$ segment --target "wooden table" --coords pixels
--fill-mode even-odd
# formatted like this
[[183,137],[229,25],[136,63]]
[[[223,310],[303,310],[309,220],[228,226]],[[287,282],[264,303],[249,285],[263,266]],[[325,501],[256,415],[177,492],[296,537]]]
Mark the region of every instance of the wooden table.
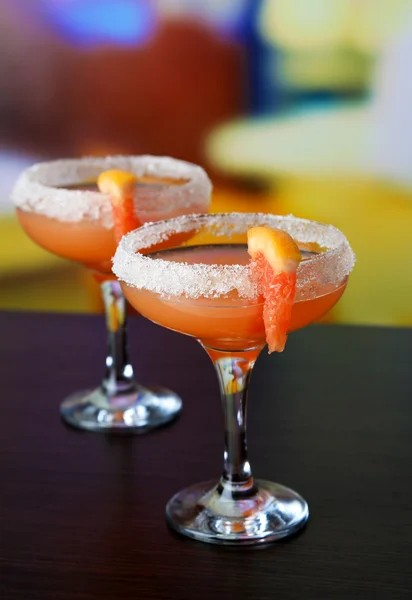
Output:
[[194,340],[162,329],[138,317],[131,319],[131,353],[142,383],[159,382],[176,390],[184,398],[184,413],[175,424],[143,436],[108,436],[71,430],[59,421],[58,403],[67,393],[98,381],[103,370],[104,328],[101,317],[0,312],[1,450],[1,484],[0,543],[2,600],[119,599],[303,599],[412,598],[412,371],[411,364],[412,330],[317,326],[292,334],[284,355],[261,354],[250,389],[249,434],[250,456],[256,476],[277,480],[298,490],[308,501],[312,512],[307,527],[292,539],[256,549],[211,546],[179,537],[168,530],[164,520],[164,505],[171,495],[185,485],[220,475],[223,430],[217,384],[209,358]]

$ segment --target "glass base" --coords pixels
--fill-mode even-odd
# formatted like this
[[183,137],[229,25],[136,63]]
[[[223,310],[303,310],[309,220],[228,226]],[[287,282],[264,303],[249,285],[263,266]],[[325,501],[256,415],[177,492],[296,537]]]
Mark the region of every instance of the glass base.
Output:
[[60,414],[64,421],[74,427],[96,432],[135,433],[144,433],[150,430],[167,424],[174,420],[180,413],[182,409],[182,401],[180,397],[170,390],[163,388],[153,388],[149,389],[139,386],[132,393],[119,395],[117,398],[109,395],[101,388],[92,391],[88,390],[74,393],[64,400],[60,407]]
[[250,545],[266,543],[292,535],[304,526],[309,516],[309,510],[306,501],[294,491],[282,485],[262,480],[256,480],[253,493],[248,499],[234,500],[231,493],[222,493],[222,488],[213,482],[204,482],[185,489],[173,496],[166,506],[166,518],[169,526],[179,533],[203,542],[216,544],[239,545]]

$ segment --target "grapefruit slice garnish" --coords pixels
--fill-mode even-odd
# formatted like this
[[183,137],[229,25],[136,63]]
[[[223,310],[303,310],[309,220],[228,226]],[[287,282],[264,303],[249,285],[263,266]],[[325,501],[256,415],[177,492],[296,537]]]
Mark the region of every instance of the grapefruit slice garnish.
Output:
[[138,178],[129,172],[118,169],[111,169],[100,174],[97,180],[97,186],[101,192],[110,196],[114,225],[114,234],[117,244],[123,236],[130,231],[139,227],[141,223],[135,211],[134,202],[134,197]]
[[296,290],[296,271],[302,258],[298,247],[292,237],[285,231],[278,229],[271,229],[263,226],[249,229],[247,234],[248,240],[248,251],[251,257],[251,267],[253,276],[257,281],[259,289],[263,295],[264,300],[263,317],[269,353],[276,351],[283,352],[287,338],[287,333],[290,327],[291,314]]

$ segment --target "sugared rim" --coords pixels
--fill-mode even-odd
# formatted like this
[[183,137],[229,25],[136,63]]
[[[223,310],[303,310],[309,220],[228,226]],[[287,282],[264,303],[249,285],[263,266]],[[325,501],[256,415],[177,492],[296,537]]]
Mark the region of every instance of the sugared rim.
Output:
[[113,259],[113,271],[118,278],[131,286],[153,292],[165,297],[183,296],[194,299],[200,297],[214,298],[224,296],[235,290],[244,298],[255,298],[258,292],[247,265],[190,264],[154,258],[139,252],[157,244],[165,242],[174,234],[201,230],[216,236],[216,243],[220,236],[230,240],[231,235],[245,233],[251,227],[262,225],[285,230],[299,243],[317,243],[326,250],[300,264],[297,273],[297,286],[296,301],[317,297],[333,286],[339,287],[353,268],[355,261],[355,256],[344,234],[333,226],[291,216],[281,216],[257,213],[223,213],[221,214],[194,214],[147,224],[123,236]]
[[157,190],[152,202],[146,193],[140,207],[138,196],[135,201],[141,222],[156,220],[155,215],[165,213],[171,216],[185,212],[207,212],[209,205],[212,186],[207,174],[200,166],[184,161],[166,157],[143,155],[133,156],[86,157],[77,159],[64,159],[36,164],[23,171],[18,179],[12,192],[12,200],[16,206],[26,211],[33,212],[63,221],[76,222],[84,220],[100,221],[108,229],[113,225],[111,205],[109,197],[97,191],[64,189],[62,186],[82,183],[96,178],[103,171],[116,168],[131,172],[139,177],[146,176],[188,180],[180,185],[166,185]]

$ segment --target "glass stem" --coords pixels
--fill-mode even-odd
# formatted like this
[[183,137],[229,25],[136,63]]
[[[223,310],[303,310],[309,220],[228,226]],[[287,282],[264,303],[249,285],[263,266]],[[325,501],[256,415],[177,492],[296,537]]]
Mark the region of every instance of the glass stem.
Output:
[[209,355],[212,359],[218,375],[224,413],[225,433],[225,444],[223,472],[218,488],[219,493],[223,495],[229,495],[234,499],[240,499],[250,497],[256,493],[250,464],[247,455],[247,437],[246,433],[247,399],[248,386],[253,367],[261,348],[235,353],[218,351],[206,348]]
[[105,311],[108,335],[108,347],[106,359],[106,370],[102,385],[105,392],[114,397],[118,395],[128,394],[134,391],[136,387],[133,370],[132,366],[129,359],[127,345],[127,309],[126,300],[121,289],[120,283],[116,280],[108,280],[101,283],[101,288]]

